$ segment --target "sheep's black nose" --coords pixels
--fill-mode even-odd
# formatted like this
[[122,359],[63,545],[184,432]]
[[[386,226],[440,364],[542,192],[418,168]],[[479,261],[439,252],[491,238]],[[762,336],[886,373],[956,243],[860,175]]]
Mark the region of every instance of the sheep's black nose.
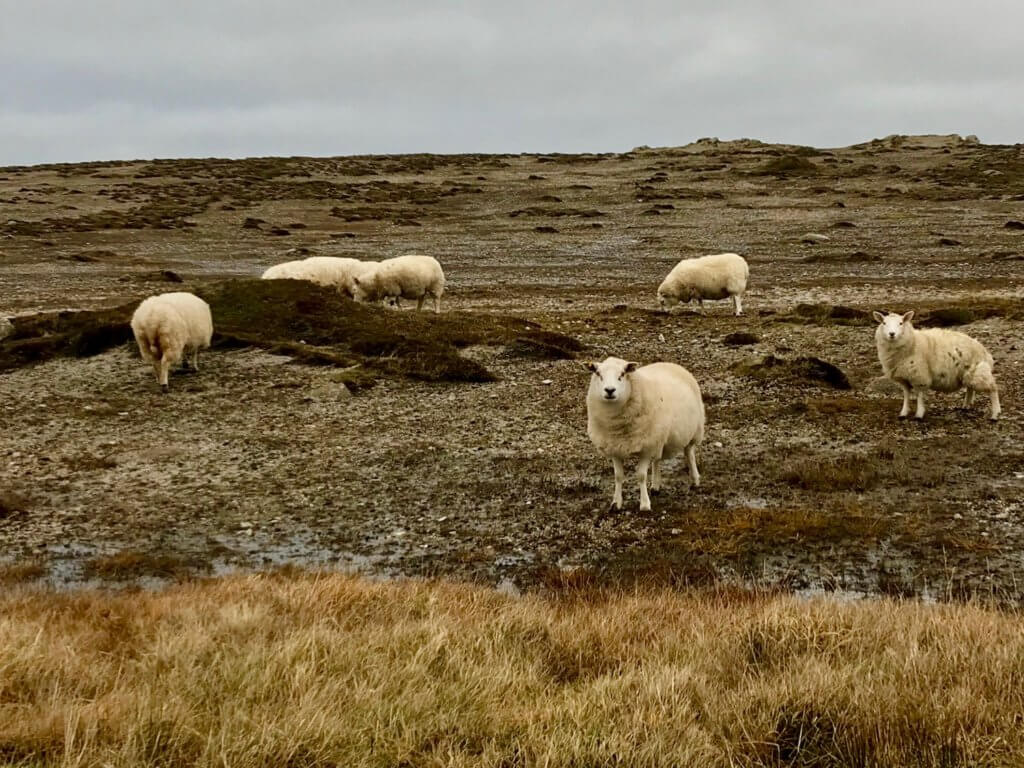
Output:
[[605,389],[606,395],[610,397],[610,396],[614,395],[615,391],[615,387],[605,387]]
[[894,339],[896,335],[895,332],[890,331],[889,333],[889,337],[892,339]]

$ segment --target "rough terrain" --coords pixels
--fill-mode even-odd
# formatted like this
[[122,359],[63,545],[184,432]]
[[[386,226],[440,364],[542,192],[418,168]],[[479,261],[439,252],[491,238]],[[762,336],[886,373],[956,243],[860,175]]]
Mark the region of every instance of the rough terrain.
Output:
[[[1024,146],[986,146],[956,137],[898,137],[832,150],[716,140],[608,155],[392,156],[133,161],[0,169],[0,315],[19,321],[56,310],[112,308],[164,290],[210,291],[305,253],[376,259],[415,251],[435,255],[449,276],[444,312],[468,327],[493,321],[507,330],[480,343],[456,342],[459,357],[479,364],[495,381],[429,379],[400,366],[402,350],[319,346],[325,365],[302,365],[295,347],[225,338],[200,357],[200,372],[175,375],[165,397],[131,343],[85,348],[0,372],[0,582],[41,578],[61,583],[142,583],[283,563],[360,569],[371,574],[441,575],[523,587],[571,578],[759,581],[795,588],[951,596],[987,591],[1017,601],[1024,554],[1024,410]],[[683,462],[669,465],[652,513],[638,513],[635,478],[626,481],[627,510],[608,515],[612,467],[596,455],[584,431],[586,376],[574,359],[606,356],[681,362],[701,381],[708,406],[708,435],[699,459],[705,484],[691,491]],[[994,353],[1004,418],[991,425],[982,401],[965,414],[959,396],[934,394],[924,422],[898,420],[899,394],[880,380],[870,310],[907,310],[978,337]],[[657,284],[679,258],[728,250],[742,253],[752,266],[745,317],[732,317],[729,302],[708,302],[703,318],[687,306],[668,315],[655,312]],[[517,324],[577,340],[584,350],[563,356],[516,339]],[[813,357],[842,369],[851,388],[818,364]]]

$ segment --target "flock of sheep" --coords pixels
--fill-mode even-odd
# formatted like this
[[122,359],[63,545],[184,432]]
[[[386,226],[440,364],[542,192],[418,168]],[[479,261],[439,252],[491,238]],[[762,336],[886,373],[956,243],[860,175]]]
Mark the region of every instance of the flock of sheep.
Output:
[[[588,433],[597,450],[612,461],[615,480],[612,507],[621,509],[626,459],[636,459],[641,511],[651,510],[647,479],[650,472],[652,491],[661,488],[661,462],[685,452],[692,485],[701,483],[695,453],[704,436],[705,412],[699,384],[686,369],[673,363],[659,362],[643,366],[615,357],[582,364],[592,375],[587,395]],[[912,324],[913,314],[873,314],[879,324],[874,338],[884,374],[901,386],[904,397],[900,418],[909,416],[911,394],[917,397],[916,419],[924,418],[926,391],[952,392],[966,387],[965,407],[971,406],[976,392],[988,394],[991,404],[990,419],[997,420],[1001,412],[992,356],[981,343],[963,333],[941,329],[916,330]],[[418,310],[429,295],[438,313],[446,279],[438,261],[430,256],[406,255],[378,262],[318,256],[276,265],[263,272],[263,279],[300,279],[331,287],[359,302],[387,302],[399,307],[401,299],[416,300]],[[210,306],[191,293],[175,292],[146,298],[133,314],[131,326],[143,359],[152,364],[162,388],[167,392],[169,370],[187,355],[196,370],[198,349],[209,347],[213,330]],[[736,316],[741,315],[749,274],[748,264],[740,255],[728,253],[681,260],[658,287],[658,302],[666,312],[680,302],[697,301],[702,313],[704,300],[732,299]]]

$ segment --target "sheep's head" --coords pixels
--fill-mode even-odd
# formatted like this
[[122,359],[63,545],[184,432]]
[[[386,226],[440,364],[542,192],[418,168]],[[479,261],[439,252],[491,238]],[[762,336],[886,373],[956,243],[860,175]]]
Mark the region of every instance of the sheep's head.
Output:
[[667,311],[676,305],[679,301],[677,297],[670,293],[659,289],[658,294],[658,298],[659,306],[662,310]]
[[352,279],[352,298],[358,302],[365,302],[371,300],[374,287],[372,274],[365,273],[362,275],[355,275]]
[[895,342],[899,340],[910,326],[915,311],[911,310],[902,315],[894,313],[890,313],[884,314],[877,311],[873,312],[873,316],[880,324],[875,334],[889,342]]
[[626,361],[615,357],[608,357],[602,362],[586,362],[582,365],[592,373],[590,388],[591,392],[596,392],[602,401],[611,402],[624,402],[629,399],[631,392],[630,374],[639,367],[639,363]]

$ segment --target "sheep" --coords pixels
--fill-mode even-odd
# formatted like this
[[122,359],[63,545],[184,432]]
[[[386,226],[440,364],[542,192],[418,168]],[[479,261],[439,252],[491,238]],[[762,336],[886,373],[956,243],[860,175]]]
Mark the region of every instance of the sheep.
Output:
[[312,256],[300,261],[289,261],[268,268],[262,275],[262,279],[297,279],[306,280],[327,287],[334,287],[343,295],[353,298],[353,277],[377,264],[375,261],[364,262],[353,258],[321,256]]
[[309,276],[305,278],[322,285],[333,286],[343,295],[353,299],[354,278],[375,266],[379,262],[373,261],[362,261],[357,259],[344,257],[313,256],[305,259],[301,263]]
[[271,266],[262,273],[261,278],[266,280],[273,279],[307,279],[308,271],[302,260],[296,260],[281,263]]
[[666,277],[658,288],[658,301],[662,310],[667,311],[681,301],[689,302],[696,299],[703,315],[703,300],[716,300],[732,298],[736,316],[742,315],[742,297],[747,288],[749,269],[746,259],[734,253],[724,253],[681,260]]
[[877,352],[884,374],[898,384],[903,392],[903,403],[899,418],[908,417],[911,392],[916,392],[917,402],[915,418],[924,418],[926,391],[954,392],[966,386],[964,409],[972,405],[976,391],[989,393],[991,403],[990,419],[997,420],[1001,412],[997,385],[993,373],[993,357],[980,342],[963,333],[942,329],[916,330],[911,323],[915,312],[885,314],[875,311],[872,316],[879,322],[875,334]]
[[651,511],[651,504],[647,487],[647,469],[652,468],[651,489],[656,492],[661,488],[661,462],[685,450],[693,486],[700,486],[700,478],[696,460],[696,449],[704,438],[705,412],[699,384],[687,370],[673,363],[659,362],[644,366],[615,357],[608,357],[602,363],[588,362],[582,365],[592,373],[587,395],[588,433],[599,453],[612,459],[615,481],[612,509],[621,509],[625,458],[635,456],[639,458],[636,471],[640,484],[640,511]]
[[170,367],[180,362],[188,349],[191,353],[191,367],[198,372],[198,350],[210,346],[213,330],[211,311],[207,303],[193,294],[185,292],[172,292],[149,297],[141,302],[132,316],[131,327],[142,358],[152,364],[163,392],[169,391],[168,378]]
[[383,261],[353,278],[353,294],[356,301],[366,301],[391,300],[395,306],[400,306],[400,298],[417,299],[417,310],[421,309],[426,296],[432,295],[436,314],[440,312],[440,302],[445,286],[445,277],[440,264],[432,257],[421,255],[405,255]]

